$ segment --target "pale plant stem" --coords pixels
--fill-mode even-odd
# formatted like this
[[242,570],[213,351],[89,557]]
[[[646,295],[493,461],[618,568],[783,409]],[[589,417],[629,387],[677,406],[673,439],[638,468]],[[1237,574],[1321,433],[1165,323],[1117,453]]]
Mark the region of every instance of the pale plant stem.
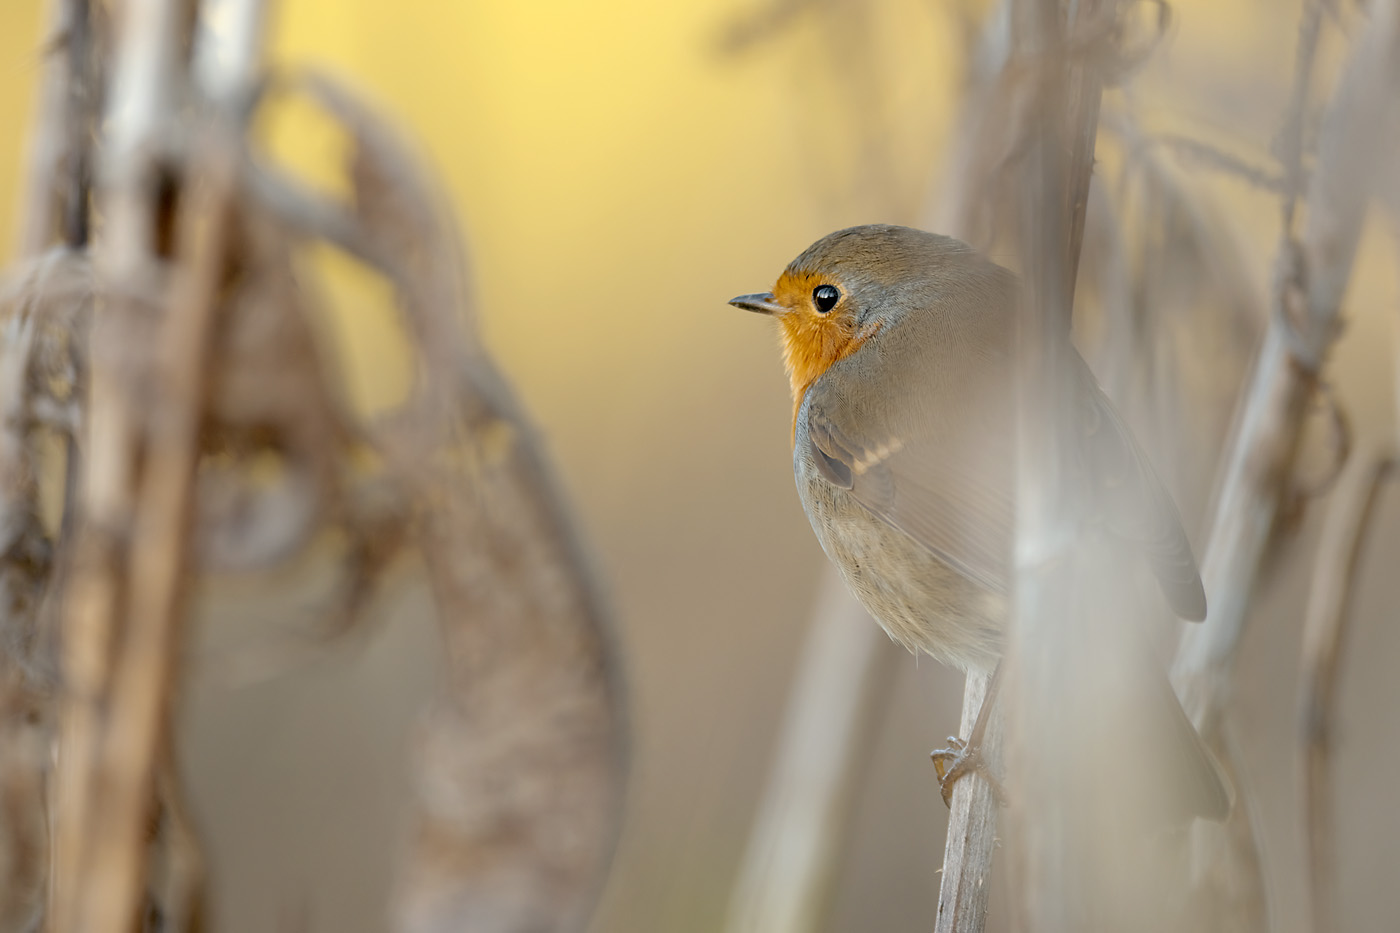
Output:
[[126,583],[125,628],[110,676],[106,729],[98,762],[97,793],[80,896],[79,930],[122,932],[142,900],[146,854],[145,824],[154,796],[158,761],[166,735],[178,661],[189,555],[189,526],[211,336],[227,246],[234,168],[230,153],[211,149],[202,156],[204,182],[179,219],[190,250],[182,257],[188,264],[172,289],[159,342],[158,372],[162,382],[161,401],[149,417],[145,462],[138,488]]
[[[45,52],[45,59],[40,78],[35,124],[29,135],[25,176],[20,187],[22,205],[17,220],[19,254],[32,257],[43,251],[55,237],[57,225],[56,193],[59,172],[68,138],[67,130],[72,102],[70,91],[74,81],[74,58],[67,49],[50,49]],[[74,4],[69,0],[46,0],[44,40],[52,41],[65,35],[69,28]]]
[[[958,782],[954,789],[940,883],[939,905],[934,925],[935,933],[973,933],[984,929],[988,907],[991,865],[997,842],[996,831],[998,801],[991,785],[980,779],[969,778]],[[966,681],[959,735],[969,735],[980,711],[990,678],[990,674],[969,674]],[[982,747],[984,759],[994,765],[1002,760],[1002,716],[996,715],[989,720]]]
[[1172,680],[1192,721],[1209,738],[1228,699],[1229,683],[1253,587],[1283,492],[1287,489],[1306,408],[1313,396],[1319,369],[1337,335],[1342,297],[1350,276],[1382,145],[1377,135],[1392,107],[1400,58],[1400,18],[1394,1],[1376,3],[1370,28],[1359,38],[1345,76],[1325,114],[1318,162],[1307,192],[1307,215],[1300,244],[1293,245],[1286,236],[1281,258],[1282,272],[1268,329],[1254,366],[1227,460],[1203,567],[1211,614],[1203,625],[1187,630],[1172,670]]
[[905,657],[860,607],[833,568],[820,589],[781,729],[779,745],[728,908],[727,933],[800,933],[820,929],[847,839],[850,819],[865,760],[899,660]]
[[[1269,325],[1250,376],[1230,445],[1202,570],[1210,607],[1206,622],[1185,632],[1172,669],[1172,682],[1193,724],[1227,758],[1230,746],[1218,735],[1230,700],[1232,675],[1253,591],[1283,496],[1290,490],[1303,421],[1315,392],[1321,368],[1338,333],[1341,303],[1350,275],[1369,200],[1393,140],[1387,135],[1400,85],[1400,12],[1393,0],[1374,3],[1369,27],[1358,35],[1340,81],[1324,112],[1317,163],[1302,194],[1307,210],[1299,241],[1285,229],[1279,258],[1280,272]],[[1261,929],[1264,921],[1256,841],[1241,851],[1239,843],[1253,834],[1198,826],[1194,859],[1198,885],[1208,887],[1236,872],[1255,893],[1224,892],[1233,901],[1255,905],[1236,918],[1246,928]],[[1232,821],[1248,820],[1248,807],[1238,807]]]
[[[1026,147],[1020,166],[1018,239],[1025,283],[1017,341],[1017,461],[1016,584],[1007,673],[1008,765],[1022,875],[1018,901],[1046,930],[1072,929],[1076,906],[1070,879],[1064,872],[1068,840],[1060,808],[1037,806],[1064,784],[1053,776],[1067,767],[1050,747],[1056,716],[1051,705],[1075,667],[1063,656],[1074,648],[1060,633],[1069,618],[1065,613],[1076,562],[1058,559],[1074,538],[1075,505],[1059,494],[1065,405],[1058,401],[1070,359],[1069,330],[1096,137],[1102,85],[1089,56],[1067,56],[1070,38],[1088,34],[1115,5],[1091,2],[1075,5],[1062,34],[1059,3],[1029,0],[1012,5],[1013,62],[1023,70],[1017,92],[1026,96],[1020,110]],[[954,792],[955,817],[948,836],[943,902],[957,904],[984,895],[996,831],[995,802],[986,798],[960,805],[959,794],[980,794],[979,782],[963,781]],[[940,929],[979,932],[985,925],[984,909]],[[950,874],[947,867],[966,857],[968,866]],[[957,886],[951,898],[945,891],[950,883]],[[969,700],[978,685],[969,683]]]
[[[54,802],[56,820],[54,872],[48,922],[56,933],[128,929],[134,918],[137,881],[144,860],[140,828],[150,805],[149,769],[153,767],[152,715],[163,715],[159,700],[169,677],[163,618],[148,620],[161,630],[128,633],[124,650],[139,669],[121,674],[117,654],[123,551],[119,541],[133,520],[134,466],[139,434],[127,385],[112,361],[97,353],[92,366],[90,419],[80,492],[82,521],[74,548],[76,564],[65,601],[63,638],[65,686]],[[106,210],[106,227],[96,250],[97,272],[120,306],[137,303],[148,284],[154,228],[153,157],[162,121],[174,94],[182,4],[176,0],[126,0],[114,21],[113,72],[109,93],[99,196]],[[131,731],[132,747],[113,742],[107,724]],[[106,708],[117,688],[126,700],[118,707]],[[117,345],[131,337],[108,332]],[[146,699],[155,696],[157,710]]]
[[1331,760],[1340,666],[1352,618],[1351,603],[1356,586],[1361,556],[1384,482],[1393,477],[1397,462],[1394,455],[1365,450],[1355,457],[1336,493],[1319,543],[1305,619],[1300,669],[1302,687],[1299,706],[1298,772],[1303,795],[1304,831],[1308,856],[1313,933],[1327,933],[1341,928],[1338,917],[1339,904],[1336,893],[1336,847],[1332,800]]

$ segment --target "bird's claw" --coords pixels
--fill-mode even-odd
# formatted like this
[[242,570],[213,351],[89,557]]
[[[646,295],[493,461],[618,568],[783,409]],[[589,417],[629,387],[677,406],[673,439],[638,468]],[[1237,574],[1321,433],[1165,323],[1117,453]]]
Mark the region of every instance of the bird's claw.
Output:
[[982,758],[980,745],[971,745],[956,736],[948,736],[947,747],[933,751],[931,757],[939,782],[943,801],[951,809],[952,791],[958,781],[970,774],[976,774],[986,780],[999,804],[1005,802],[1005,794],[999,781],[993,776],[987,762]]

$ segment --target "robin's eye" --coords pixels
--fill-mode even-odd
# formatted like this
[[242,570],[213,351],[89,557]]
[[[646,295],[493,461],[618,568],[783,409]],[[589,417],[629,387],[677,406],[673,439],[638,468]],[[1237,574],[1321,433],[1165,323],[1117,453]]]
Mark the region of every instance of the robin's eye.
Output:
[[824,314],[830,311],[840,299],[841,295],[839,290],[833,286],[824,284],[817,287],[813,293],[813,301],[818,312]]

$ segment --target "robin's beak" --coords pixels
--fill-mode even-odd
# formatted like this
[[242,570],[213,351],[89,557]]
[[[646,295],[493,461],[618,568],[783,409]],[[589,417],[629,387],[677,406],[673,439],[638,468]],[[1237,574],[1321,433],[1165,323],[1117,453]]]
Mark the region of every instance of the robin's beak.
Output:
[[736,307],[753,312],[771,315],[780,315],[788,309],[775,301],[772,292],[739,296],[730,300],[729,304]]

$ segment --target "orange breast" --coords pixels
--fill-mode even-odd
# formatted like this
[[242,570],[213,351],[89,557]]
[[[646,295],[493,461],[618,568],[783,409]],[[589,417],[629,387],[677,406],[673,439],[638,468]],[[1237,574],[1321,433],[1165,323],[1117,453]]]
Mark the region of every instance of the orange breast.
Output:
[[880,329],[878,322],[856,331],[850,318],[819,318],[799,311],[786,314],[780,319],[785,368],[789,377],[793,401],[792,439],[795,444],[796,422],[801,404],[807,390],[830,366],[852,354]]

